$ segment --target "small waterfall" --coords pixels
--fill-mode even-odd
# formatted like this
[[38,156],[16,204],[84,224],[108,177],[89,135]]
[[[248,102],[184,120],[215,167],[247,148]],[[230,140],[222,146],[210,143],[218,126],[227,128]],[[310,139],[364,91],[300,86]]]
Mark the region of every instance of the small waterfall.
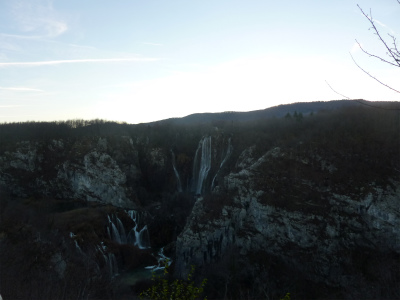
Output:
[[72,232],[70,232],[70,238],[74,240],[75,247],[78,251],[79,252],[84,255],[86,254],[82,251],[82,250],[77,241],[75,238],[76,238],[76,235]]
[[108,253],[108,256],[109,268],[111,276],[113,277],[117,275],[118,275],[118,266],[116,258],[114,254],[115,253]]
[[122,244],[121,238],[117,228],[114,223],[111,223],[111,225],[112,231],[111,229],[112,237],[112,241],[113,239],[116,243],[121,244]]
[[135,240],[135,245],[139,247],[141,249],[145,249],[150,248],[148,228],[147,230],[147,225],[145,225],[139,232],[136,225],[135,228],[134,227],[136,242]]
[[176,167],[175,156],[173,151],[171,149],[172,159],[172,163],[175,175],[177,179],[178,187],[178,192],[182,192],[182,187],[180,177]]
[[[198,149],[197,148],[194,161],[193,172],[193,180],[192,191],[196,194],[202,194],[203,184],[210,170],[211,166],[211,136],[203,138],[200,142]],[[199,161],[199,153],[201,150],[201,156]]]
[[120,239],[122,244],[126,244],[127,242],[127,238],[124,227],[121,221],[117,216],[116,219],[117,223],[118,231],[120,234]]
[[110,239],[119,244],[127,244],[127,237],[126,232],[124,226],[119,218],[115,215],[111,215],[111,216],[112,217],[108,216],[109,225],[108,223],[107,230],[107,234]]
[[172,262],[172,260],[166,256],[164,254],[164,248],[162,247],[157,254],[158,257],[157,262],[158,260],[158,265],[148,266],[144,268],[153,271],[155,271],[165,269],[165,263],[168,262],[168,266],[170,266]]
[[150,239],[148,230],[147,225],[145,225],[139,230],[141,224],[140,223],[139,213],[137,211],[131,210],[126,212],[131,218],[134,221],[135,225],[130,231],[127,237],[127,243],[132,244],[140,248],[141,249],[146,249],[150,248]]
[[107,251],[107,247],[103,244],[105,243],[101,242],[101,246],[98,245],[96,248],[101,254],[103,258],[104,262],[104,266],[107,270],[110,277],[112,278],[118,275],[118,266],[116,258],[114,253],[108,252]]
[[211,188],[215,187],[214,186],[215,180],[219,172],[227,160],[230,156],[233,150],[233,147],[231,143],[231,138],[229,138],[228,142],[228,146],[227,151],[224,158],[221,163],[219,168],[212,181]]
[[103,254],[103,257],[105,261],[105,265],[109,273],[111,278],[117,276],[118,274],[118,266],[116,258],[114,254],[115,253],[106,253],[108,254]]
[[[135,246],[141,249],[146,249],[150,248],[150,241],[148,229],[146,225],[141,224],[140,219],[140,214],[137,211],[131,210],[124,212],[130,217],[133,222],[132,228],[128,231],[125,229],[124,225],[117,215],[113,214],[108,216],[108,224],[106,230],[108,238],[118,244],[130,244]],[[111,278],[112,278],[118,275],[118,266],[115,254],[107,251],[107,247],[102,243],[100,247],[99,245],[97,248],[104,260],[104,264],[109,272]],[[74,236],[71,232],[70,237]],[[75,240],[77,247],[79,247],[76,242]],[[127,234],[125,233],[130,232]]]
[[110,239],[119,244],[126,244],[126,235],[124,227],[121,221],[116,215],[111,215],[113,216],[108,216],[109,225],[107,227],[107,234]]

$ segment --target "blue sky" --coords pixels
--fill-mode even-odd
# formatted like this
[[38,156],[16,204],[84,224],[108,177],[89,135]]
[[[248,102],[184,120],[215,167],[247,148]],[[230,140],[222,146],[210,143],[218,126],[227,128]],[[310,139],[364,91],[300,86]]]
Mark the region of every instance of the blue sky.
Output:
[[399,37],[400,25],[400,5],[394,0],[370,1],[363,0],[309,1],[229,0],[178,1],[174,0],[132,0],[110,1],[88,0],[0,0],[0,123],[32,120],[41,121],[100,118],[131,123],[147,122],[199,112],[247,111],[296,102],[339,99],[343,98],[331,90],[326,81],[338,92],[355,99],[400,101],[400,95],[384,87],[363,73],[352,61],[350,52],[360,65],[381,80],[398,89],[400,85],[399,68],[391,67],[366,56],[358,49],[355,38],[370,52],[383,56],[385,52],[369,28],[368,20],[359,11],[357,3],[376,20],[378,28],[386,38],[387,32]]

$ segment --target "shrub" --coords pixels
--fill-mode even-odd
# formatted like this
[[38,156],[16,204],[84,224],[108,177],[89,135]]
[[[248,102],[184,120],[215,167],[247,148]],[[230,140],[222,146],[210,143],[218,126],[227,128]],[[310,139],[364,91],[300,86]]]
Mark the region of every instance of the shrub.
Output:
[[[199,287],[196,286],[192,278],[195,268],[196,267],[192,266],[190,271],[186,280],[182,280],[176,279],[171,282],[166,278],[169,272],[168,269],[169,266],[168,261],[165,263],[164,274],[156,276],[154,272],[152,279],[155,283],[148,289],[140,294],[140,299],[163,300],[168,300],[172,299],[177,300],[192,300],[199,299],[204,290],[204,286],[206,285],[207,279],[203,279]],[[206,297],[203,299],[207,299]]]

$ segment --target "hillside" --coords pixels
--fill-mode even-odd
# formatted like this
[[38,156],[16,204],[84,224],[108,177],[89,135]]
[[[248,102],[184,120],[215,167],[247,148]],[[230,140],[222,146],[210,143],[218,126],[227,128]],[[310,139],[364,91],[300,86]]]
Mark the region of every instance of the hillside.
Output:
[[284,105],[260,111],[241,113],[199,114],[145,124],[131,125],[101,121],[36,122],[0,124],[0,249],[0,293],[4,299],[40,298],[45,299],[133,299],[150,283],[144,267],[161,263],[164,254],[171,258],[174,277],[186,276],[192,264],[196,265],[196,280],[207,276],[208,282],[205,292],[209,299],[258,299],[262,298],[277,299],[289,291],[294,299],[399,299],[400,219],[400,108],[397,102],[333,101]]

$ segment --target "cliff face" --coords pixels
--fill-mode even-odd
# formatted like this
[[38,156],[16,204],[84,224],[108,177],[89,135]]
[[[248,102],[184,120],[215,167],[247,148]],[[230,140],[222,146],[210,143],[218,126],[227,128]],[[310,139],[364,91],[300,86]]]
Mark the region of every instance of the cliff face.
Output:
[[[0,183],[18,197],[29,197],[33,195],[52,197],[60,199],[79,199],[87,201],[95,201],[122,207],[132,208],[138,206],[136,192],[142,178],[142,172],[140,167],[138,150],[130,137],[120,137],[110,146],[107,138],[86,138],[73,141],[65,139],[35,142],[25,141],[18,142],[12,150],[4,152],[0,157]],[[147,161],[150,166],[159,164],[160,158],[152,156],[151,150]]]
[[[371,267],[371,275],[379,277],[381,272],[396,273],[393,269],[388,271],[387,264],[380,270],[373,271],[374,258],[387,255],[397,257],[400,253],[400,182],[392,179],[384,189],[371,182],[364,186],[352,186],[351,191],[347,193],[332,185],[326,185],[311,178],[317,174],[327,180],[336,173],[341,171],[339,167],[318,156],[308,155],[296,156],[278,147],[274,147],[259,157],[253,157],[254,147],[243,150],[236,162],[234,171],[230,171],[213,191],[212,195],[198,198],[185,228],[177,240],[177,260],[178,272],[186,274],[189,265],[206,266],[223,260],[233,254],[243,258],[247,270],[261,268],[262,257],[283,262],[312,282],[325,284],[331,287],[373,289],[369,284],[367,279],[361,279],[364,275],[355,262],[355,255],[365,264],[365,268]],[[278,164],[284,160],[288,166],[303,165],[301,169],[296,167],[298,175],[292,174],[291,187],[285,186],[285,176],[280,176],[282,172],[275,169]],[[288,196],[283,197],[278,191],[283,188]]]
[[[400,143],[398,114],[384,111],[349,109],[341,111],[320,113],[313,116],[280,118],[247,123],[222,122],[210,125],[188,126],[170,124],[126,127],[114,134],[88,134],[75,128],[62,137],[20,139],[0,145],[0,191],[8,195],[7,204],[1,206],[3,219],[0,223],[0,246],[23,245],[27,239],[26,249],[35,249],[39,252],[47,251],[43,245],[49,245],[51,259],[43,264],[51,265],[54,272],[63,273],[64,265],[70,264],[75,254],[92,263],[95,277],[105,269],[109,273],[144,266],[137,260],[141,257],[152,264],[154,259],[149,252],[164,246],[175,262],[175,274],[185,276],[193,263],[209,278],[209,296],[237,298],[244,294],[251,298],[269,297],[275,299],[288,292],[296,293],[299,298],[398,298],[400,243]],[[22,202],[16,217],[9,216],[17,200]],[[57,235],[61,237],[64,253],[56,243]],[[38,207],[47,215],[34,218]],[[133,235],[141,236],[140,243],[133,239]],[[49,231],[47,242],[43,234]],[[138,221],[139,210],[142,220]]]

